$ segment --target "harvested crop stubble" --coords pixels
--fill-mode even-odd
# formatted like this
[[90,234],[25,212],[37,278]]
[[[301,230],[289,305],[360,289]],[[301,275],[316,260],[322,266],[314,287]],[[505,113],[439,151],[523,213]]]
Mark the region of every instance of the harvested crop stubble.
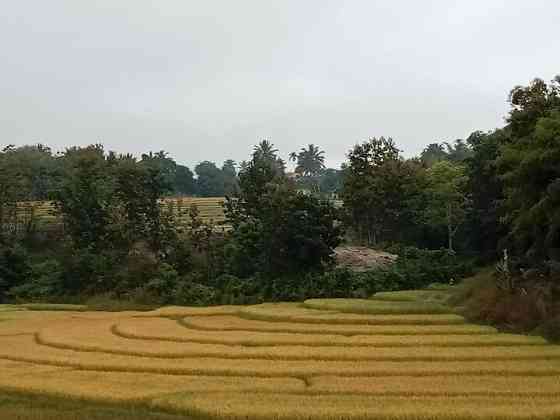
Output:
[[192,307],[172,306],[164,307],[151,311],[146,312],[136,315],[136,317],[166,317],[175,318],[190,316],[203,316],[226,315],[230,315],[237,314],[240,310],[240,306],[233,306],[225,305],[223,306],[201,307]]
[[120,321],[112,327],[112,332],[124,338],[207,344],[219,344],[231,346],[285,346],[294,345],[348,347],[352,346],[369,347],[397,347],[430,346],[452,347],[457,346],[507,346],[544,345],[548,343],[542,337],[507,334],[500,334],[420,335],[357,335],[349,337],[340,335],[299,334],[260,332],[247,332],[240,334],[234,331],[223,331],[218,335],[211,331],[192,330],[178,324],[173,320],[161,318],[149,319],[127,319]]
[[[427,397],[379,397],[348,395],[330,395],[312,396],[308,395],[264,394],[216,393],[210,398],[203,394],[190,394],[167,396],[155,399],[154,405],[169,408],[184,410],[186,414],[232,419],[259,420],[276,419],[288,420],[299,419],[333,420],[338,419],[366,420],[389,420],[402,419],[411,420],[488,419],[499,420],[514,419],[551,419],[560,414],[560,399],[552,397],[527,398],[511,397],[490,398],[486,397],[445,398]],[[214,401],[220,401],[219,406]]]
[[433,290],[404,290],[406,291],[382,292],[378,292],[371,297],[371,300],[377,300],[395,302],[407,302],[428,301],[444,303],[451,295],[449,291]]
[[15,391],[48,393],[71,397],[85,397],[106,402],[143,400],[147,398],[180,392],[252,392],[261,391],[303,392],[305,388],[303,381],[291,378],[253,378],[249,380],[245,378],[233,377],[181,376],[119,372],[119,373],[83,371],[57,367],[35,365],[27,363],[15,362],[8,362],[0,360],[0,368],[3,373],[0,377],[0,389],[9,389]]
[[25,310],[26,309],[16,306],[17,305],[0,304],[0,313],[8,312],[19,311]]
[[57,304],[35,303],[31,303],[29,304],[23,304],[18,306],[24,309],[34,311],[74,311],[72,312],[86,311],[88,306],[84,305],[64,304]]
[[31,336],[0,337],[0,359],[74,368],[84,370],[127,372],[162,373],[178,375],[231,376],[266,377],[304,377],[329,375],[353,377],[364,376],[431,376],[461,374],[492,374],[508,376],[548,376],[560,374],[560,360],[474,361],[449,362],[385,361],[291,361],[279,360],[203,358],[183,359],[180,364],[174,359],[156,358],[64,350],[36,344]]
[[456,314],[380,314],[376,315],[345,313],[334,311],[305,308],[298,304],[261,304],[241,308],[238,314],[241,318],[274,322],[309,323],[344,325],[388,325],[403,324],[407,325],[424,324],[428,325],[445,324],[462,324],[466,322],[464,318]]
[[44,312],[23,310],[25,311],[19,311],[2,313],[1,317],[5,319],[0,330],[0,336],[19,334],[32,334],[47,326],[51,326],[60,321],[65,322],[67,321],[69,317],[76,315],[87,315],[84,313],[74,313],[62,311],[50,311]]
[[560,376],[537,377],[523,376],[516,377],[488,376],[481,375],[477,376],[462,375],[460,376],[407,377],[392,377],[378,378],[364,377],[360,378],[324,377],[314,377],[309,380],[309,393],[354,394],[397,396],[468,396],[516,396],[516,395],[529,397],[544,396],[554,396],[560,399]]
[[443,304],[430,302],[406,301],[395,302],[379,300],[355,299],[310,299],[303,302],[304,307],[312,309],[323,310],[333,310],[342,312],[362,314],[445,314],[452,312],[451,308]]
[[112,334],[110,330],[111,323],[106,321],[91,323],[85,330],[82,321],[70,320],[55,327],[43,329],[37,336],[37,341],[43,345],[64,349],[87,352],[100,352],[112,354],[161,358],[187,358],[214,357],[224,359],[304,360],[361,361],[466,361],[560,359],[560,346],[482,347],[450,347],[438,348],[426,346],[412,349],[408,347],[381,347],[374,350],[366,347],[352,347],[348,348],[334,347],[287,346],[279,347],[273,346],[260,348],[239,346],[235,347],[212,344],[197,344],[193,343],[186,345],[181,343],[163,342],[156,347],[149,340],[127,340]]
[[320,334],[327,334],[348,336],[359,335],[397,335],[458,334],[493,334],[497,330],[491,327],[468,324],[432,325],[383,325],[343,325],[291,323],[287,322],[273,322],[254,320],[248,320],[232,316],[214,316],[212,317],[187,317],[180,320],[181,324],[189,328],[207,331],[243,331],[289,333]]

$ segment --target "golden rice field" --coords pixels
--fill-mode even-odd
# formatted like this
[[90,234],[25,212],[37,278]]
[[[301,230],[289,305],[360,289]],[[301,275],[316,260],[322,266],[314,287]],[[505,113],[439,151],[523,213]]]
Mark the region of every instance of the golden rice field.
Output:
[[[189,210],[192,205],[196,206],[199,212],[201,218],[204,222],[219,224],[225,221],[225,215],[223,209],[223,204],[225,200],[223,197],[210,197],[206,198],[192,197],[172,197],[165,198],[160,201],[162,208],[169,210],[175,217],[178,222],[182,224],[188,224],[189,220]],[[45,226],[59,223],[60,219],[57,213],[53,202],[47,201],[37,201],[35,202],[23,202],[18,204],[18,218],[22,223],[34,217],[39,226]]]
[[[163,209],[167,210],[174,216],[176,221],[182,225],[188,225],[190,221],[189,210],[193,205],[197,207],[200,217],[204,222],[222,226],[226,220],[223,205],[225,201],[225,197],[168,197],[160,200],[160,204]],[[51,226],[60,223],[60,218],[57,213],[53,202],[49,201],[34,201],[32,202],[24,202],[18,203],[17,216],[20,223],[25,223],[33,218],[39,227],[44,226]],[[341,207],[343,203],[339,200],[332,201],[336,207]]]
[[542,338],[501,333],[490,327],[470,324],[444,307],[437,291],[383,293],[370,300],[310,300],[301,304],[290,303],[200,308],[168,307],[149,312],[91,312],[82,307],[0,306],[0,402],[2,392],[39,394],[66,400],[129,406],[188,419],[474,419],[560,419],[560,346],[549,344]]

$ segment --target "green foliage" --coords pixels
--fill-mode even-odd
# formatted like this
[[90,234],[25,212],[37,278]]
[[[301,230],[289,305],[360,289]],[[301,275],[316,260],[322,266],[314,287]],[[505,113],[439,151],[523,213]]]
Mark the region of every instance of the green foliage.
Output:
[[196,193],[196,184],[193,173],[187,166],[176,164],[175,176],[172,184],[173,186],[173,191],[177,194],[182,196],[185,195],[192,195]]
[[193,306],[205,306],[210,304],[217,303],[217,294],[215,289],[206,285],[186,279],[186,280],[179,283],[177,285],[173,291],[174,295],[174,304]]
[[17,286],[10,288],[9,293],[15,300],[26,301],[39,301],[49,299],[62,295],[66,292],[64,285],[63,275],[64,271],[60,262],[53,259],[48,259],[46,261],[32,265],[29,278],[23,283]]
[[[259,197],[258,212],[246,201],[230,202],[230,207],[227,211],[229,219],[233,225],[232,242],[227,248],[230,261],[234,263],[233,271],[239,274],[246,270],[243,264],[248,263],[258,270],[271,275],[278,275],[316,270],[321,270],[332,261],[333,250],[340,242],[341,228],[336,225],[337,211],[330,203],[297,192],[288,186],[277,186]],[[247,261],[248,257],[254,259],[254,263]]]
[[420,208],[424,200],[422,196],[424,179],[422,166],[416,161],[405,161],[399,156],[399,151],[392,139],[382,137],[378,139],[373,138],[366,142],[355,146],[348,154],[350,163],[344,171],[344,183],[341,195],[347,214],[348,222],[357,234],[360,241],[370,245],[375,245],[382,241],[393,240],[404,240],[405,233],[419,222]]
[[259,144],[254,147],[252,157],[254,161],[259,161],[265,163],[271,167],[276,177],[283,177],[285,170],[285,163],[278,155],[278,150],[274,148],[274,145],[266,139],[260,142]]
[[467,241],[472,248],[482,255],[483,259],[493,261],[496,257],[499,240],[504,236],[506,227],[500,220],[503,212],[500,205],[503,199],[503,183],[498,174],[496,162],[500,146],[505,140],[505,130],[496,130],[486,134],[478,131],[471,134],[467,140],[473,149],[473,156],[466,161],[466,174],[468,178],[467,189],[470,194],[471,208],[466,223],[469,234]]
[[558,163],[560,159],[560,110],[551,112],[548,116],[541,117],[536,123],[533,131],[526,136],[503,145],[498,162],[506,188],[505,193],[506,219],[511,225],[511,236],[519,253],[524,253],[534,261],[555,257],[548,252],[560,248],[560,167]]
[[324,170],[319,178],[319,187],[320,191],[324,194],[330,195],[334,194],[339,193],[343,185],[342,172],[341,170],[337,170],[332,168],[327,168],[329,169]]
[[57,208],[62,214],[65,228],[71,237],[75,245],[80,248],[92,247],[96,249],[104,249],[110,232],[109,226],[113,212],[114,183],[109,172],[109,164],[106,159],[101,144],[84,148],[73,148],[66,151],[64,162],[64,175],[61,187],[54,195]]
[[385,290],[397,290],[423,288],[433,283],[446,283],[455,282],[462,278],[472,274],[473,268],[472,263],[451,253],[447,250],[442,249],[438,250],[431,250],[408,247],[396,246],[387,250],[398,255],[397,261],[379,275],[382,282],[388,288]]
[[31,269],[28,256],[24,249],[18,245],[13,246],[3,245],[0,241],[0,302],[5,301],[8,293],[11,288],[19,286],[28,280]]
[[296,173],[300,174],[305,177],[311,177],[320,174],[325,169],[324,160],[324,151],[322,151],[316,146],[310,143],[307,148],[301,148],[300,153],[292,152],[290,155],[290,159],[296,162]]
[[420,157],[421,161],[429,167],[438,162],[448,159],[448,155],[445,149],[445,145],[442,143],[431,143],[425,147],[421,153]]
[[471,157],[473,153],[469,140],[466,141],[458,138],[454,143],[442,142],[444,143],[432,143],[425,147],[420,155],[420,159],[428,168],[439,162],[444,161],[448,161],[456,163],[463,163]]
[[203,197],[220,197],[224,195],[224,179],[223,172],[213,162],[207,161],[202,161],[195,168],[195,172],[197,176],[197,193]]
[[231,272],[239,276],[249,275],[258,272],[280,277],[286,274],[317,270],[321,270],[332,261],[333,250],[340,242],[341,229],[337,224],[337,211],[330,203],[311,196],[298,193],[278,170],[278,159],[272,145],[262,143],[255,148],[252,160],[244,166],[240,174],[240,183],[241,191],[239,199],[227,201],[226,210],[228,221],[233,227],[231,239],[225,248],[226,256],[231,266]]
[[443,227],[447,230],[448,250],[454,253],[453,244],[453,240],[459,228],[466,219],[468,202],[466,188],[467,179],[465,175],[464,167],[447,161],[441,161],[432,165],[427,171],[427,186],[426,190],[427,202],[425,213],[427,223],[436,228]]

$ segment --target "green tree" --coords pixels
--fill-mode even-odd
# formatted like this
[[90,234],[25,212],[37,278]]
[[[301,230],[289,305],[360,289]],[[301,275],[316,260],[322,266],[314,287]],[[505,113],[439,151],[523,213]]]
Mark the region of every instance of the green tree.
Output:
[[196,184],[198,194],[203,197],[220,197],[224,195],[224,179],[222,170],[217,167],[215,163],[208,161],[202,161],[195,168],[195,172],[197,176]]
[[459,228],[464,222],[466,218],[468,206],[468,201],[466,189],[467,178],[465,174],[465,169],[463,166],[446,161],[440,161],[427,170],[427,180],[428,184],[427,191],[427,205],[425,213],[426,221],[435,228],[444,227],[447,233],[447,244],[449,252],[454,252],[454,247],[453,240]]
[[196,192],[196,183],[193,172],[186,166],[178,164],[177,163],[175,171],[175,175],[173,183],[173,189],[175,194],[187,196],[194,195]]
[[466,174],[468,179],[467,188],[471,201],[471,209],[467,219],[470,246],[488,260],[496,259],[499,241],[506,235],[506,226],[502,221],[503,210],[501,204],[504,198],[503,193],[503,183],[499,175],[496,160],[498,158],[500,145],[504,143],[507,136],[506,130],[501,129],[488,133],[477,131],[473,133],[466,139],[473,151],[472,156],[466,160]]
[[511,236],[519,252],[524,253],[535,261],[556,256],[553,254],[560,246],[560,111],[554,111],[549,116],[539,118],[534,131],[529,135],[503,145],[498,163],[503,172],[503,180],[506,186],[505,195],[506,220],[511,224]]
[[429,167],[438,162],[442,160],[448,159],[448,155],[446,151],[445,147],[443,143],[432,143],[424,148],[420,156],[421,161]]
[[326,194],[332,195],[337,193],[341,190],[342,186],[342,172],[343,171],[331,168],[327,168],[329,169],[324,170],[319,179],[319,183],[320,191]]
[[284,175],[285,171],[285,163],[278,155],[278,151],[270,141],[266,140],[262,140],[259,144],[254,147],[252,156],[254,160],[258,160],[264,162],[268,162],[277,173],[278,177]]
[[224,191],[225,195],[230,196],[237,196],[239,193],[239,181],[237,175],[237,166],[235,161],[228,159],[223,163],[222,170],[224,182]]
[[300,153],[292,152],[290,155],[290,159],[296,163],[296,173],[306,177],[313,177],[319,175],[325,168],[324,160],[325,162],[324,152],[316,146],[310,143],[307,148],[301,148]]
[[164,178],[166,187],[167,188],[166,193],[171,193],[176,179],[176,170],[177,170],[175,161],[164,151],[160,151],[155,153],[151,152],[142,155],[141,161],[143,165],[152,167]]
[[330,203],[311,196],[298,193],[290,183],[277,170],[275,154],[266,156],[257,150],[239,174],[241,191],[238,199],[227,201],[226,210],[228,221],[232,226],[232,241],[227,248],[230,263],[238,275],[248,275],[255,272],[265,273],[269,278],[305,271],[321,270],[332,261],[333,250],[340,242],[340,226],[336,223],[337,211]]
[[420,185],[418,178],[422,169],[417,162],[407,162],[400,157],[398,149],[391,138],[380,137],[371,139],[355,146],[348,154],[349,162],[344,171],[343,187],[341,194],[350,224],[358,235],[359,239],[369,245],[375,245],[384,240],[396,240],[403,235],[402,226],[409,223],[413,211],[411,205],[415,205],[422,201],[417,199]]
[[469,142],[462,139],[458,139],[451,143],[444,143],[447,150],[447,159],[453,162],[462,163],[466,160],[471,157],[473,152],[470,147]]
[[109,227],[113,213],[115,185],[102,145],[94,145],[83,148],[72,148],[66,150],[63,163],[63,180],[59,189],[55,192],[54,197],[56,206],[61,213],[65,228],[78,248],[86,248],[91,247],[95,250],[103,249],[108,245],[106,241],[110,232]]
[[517,253],[528,257],[534,263],[550,258],[560,259],[557,249],[560,248],[559,224],[560,204],[559,196],[560,174],[560,101],[560,76],[549,84],[537,78],[526,87],[518,86],[510,92],[510,100],[512,108],[508,117],[507,136],[502,143],[497,161],[498,170],[504,183],[504,218],[511,228],[509,238]]

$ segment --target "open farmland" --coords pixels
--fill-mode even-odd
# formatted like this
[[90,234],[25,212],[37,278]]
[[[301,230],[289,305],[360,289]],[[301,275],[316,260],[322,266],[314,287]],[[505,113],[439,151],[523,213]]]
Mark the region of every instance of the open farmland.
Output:
[[[494,328],[469,324],[458,315],[443,312],[437,291],[417,293],[382,294],[371,300],[311,300],[301,304],[264,304],[244,307],[224,306],[204,308],[168,307],[149,312],[91,312],[72,306],[63,310],[40,311],[45,307],[4,306],[0,313],[0,390],[17,395],[39,394],[60,398],[68,404],[77,401],[136,408],[146,415],[176,416],[194,419],[423,419],[476,418],[485,419],[534,418],[551,419],[560,417],[560,346],[548,344],[542,338],[498,333]],[[434,314],[427,311],[430,302],[434,304]],[[421,296],[424,305],[413,299]]]
[[[189,211],[192,205],[196,206],[200,217],[203,222],[218,225],[223,225],[226,220],[223,205],[225,201],[225,197],[169,197],[160,200],[161,207],[171,213],[179,225],[187,226],[190,222]],[[32,220],[38,228],[46,228],[59,224],[61,220],[56,210],[54,203],[50,201],[30,201],[28,202],[19,202],[17,208],[17,216],[18,224],[24,226]],[[335,200],[333,204],[337,207],[341,207],[343,203],[339,200]]]
[[[210,197],[206,198],[192,197],[171,197],[160,200],[160,205],[174,215],[178,223],[185,225],[189,223],[189,210],[193,204],[198,208],[200,218],[205,222],[219,224],[225,221],[223,206],[225,199],[224,197]],[[18,203],[17,212],[18,222],[24,224],[33,219],[38,227],[47,227],[60,223],[60,219],[53,202],[47,201],[36,201],[34,202],[24,202]]]

